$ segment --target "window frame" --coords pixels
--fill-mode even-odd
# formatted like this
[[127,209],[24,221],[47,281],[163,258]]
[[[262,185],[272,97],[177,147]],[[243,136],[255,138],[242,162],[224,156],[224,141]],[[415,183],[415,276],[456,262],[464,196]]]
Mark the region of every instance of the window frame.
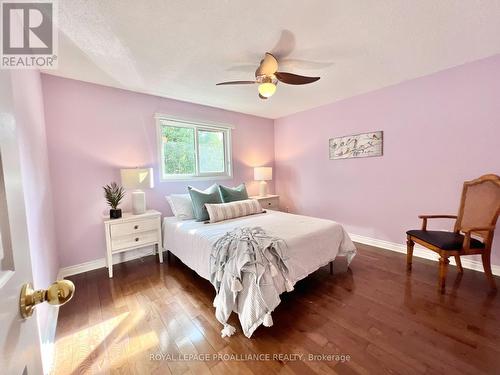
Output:
[[[160,181],[164,182],[181,181],[206,180],[224,180],[233,178],[232,145],[231,137],[234,126],[226,124],[203,122],[192,120],[179,118],[161,114],[155,114],[155,118],[157,131],[159,167]],[[164,151],[162,135],[162,126],[167,126],[185,128],[189,128],[194,130],[194,145],[195,167],[195,173],[191,174],[179,175],[165,174],[164,157]],[[224,172],[210,172],[200,173],[199,158],[198,130],[205,131],[214,131],[223,132],[224,158]]]

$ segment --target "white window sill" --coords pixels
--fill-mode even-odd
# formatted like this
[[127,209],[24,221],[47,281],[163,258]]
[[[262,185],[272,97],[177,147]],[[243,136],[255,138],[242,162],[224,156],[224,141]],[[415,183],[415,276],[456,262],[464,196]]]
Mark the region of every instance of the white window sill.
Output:
[[199,177],[188,177],[168,178],[162,178],[161,177],[160,182],[177,182],[196,181],[205,181],[228,180],[233,179],[233,176],[201,176]]

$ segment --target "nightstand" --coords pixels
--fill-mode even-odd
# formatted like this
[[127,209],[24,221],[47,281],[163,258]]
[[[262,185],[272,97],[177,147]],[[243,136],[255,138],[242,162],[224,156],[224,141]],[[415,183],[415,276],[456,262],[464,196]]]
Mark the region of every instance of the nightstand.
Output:
[[279,195],[268,195],[266,196],[251,196],[250,198],[258,200],[261,205],[263,209],[275,210],[279,210]]
[[113,278],[113,254],[120,253],[139,248],[149,246],[154,246],[155,253],[158,250],[159,261],[163,264],[163,254],[161,246],[161,213],[154,210],[147,210],[144,214],[134,215],[131,213],[124,213],[121,219],[109,219],[109,216],[104,216],[104,221],[106,240],[106,248],[107,252],[106,261],[108,269],[109,277]]

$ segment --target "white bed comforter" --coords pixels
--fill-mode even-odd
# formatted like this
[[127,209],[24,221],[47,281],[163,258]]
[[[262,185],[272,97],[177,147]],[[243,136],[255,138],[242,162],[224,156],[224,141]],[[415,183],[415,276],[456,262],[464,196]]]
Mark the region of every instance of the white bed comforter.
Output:
[[[163,230],[163,247],[173,253],[185,264],[205,279],[210,280],[210,257],[214,243],[228,232],[236,228],[247,227],[260,227],[269,235],[284,240],[286,244],[288,275],[290,281],[294,284],[316,270],[332,261],[338,256],[346,257],[349,264],[356,253],[356,248],[342,226],[334,221],[274,211],[269,210],[265,213],[210,224],[189,220],[181,221],[174,217],[168,217],[164,219]],[[281,287],[280,293],[285,292],[285,286]]]

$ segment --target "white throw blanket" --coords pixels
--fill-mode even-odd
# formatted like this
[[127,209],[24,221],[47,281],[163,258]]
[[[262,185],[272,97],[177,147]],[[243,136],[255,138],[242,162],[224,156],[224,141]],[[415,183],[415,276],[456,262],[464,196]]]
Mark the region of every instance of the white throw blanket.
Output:
[[282,251],[286,245],[283,240],[269,236],[259,227],[245,227],[232,230],[217,240],[213,247],[210,264],[210,279],[216,290],[214,305],[216,309],[216,319],[225,326],[221,332],[222,337],[231,336],[237,330],[226,322],[233,311],[237,313],[245,336],[250,337],[260,325],[269,326],[273,324],[271,314],[281,301],[279,295],[281,290],[293,291],[293,285],[288,276],[287,258]]

